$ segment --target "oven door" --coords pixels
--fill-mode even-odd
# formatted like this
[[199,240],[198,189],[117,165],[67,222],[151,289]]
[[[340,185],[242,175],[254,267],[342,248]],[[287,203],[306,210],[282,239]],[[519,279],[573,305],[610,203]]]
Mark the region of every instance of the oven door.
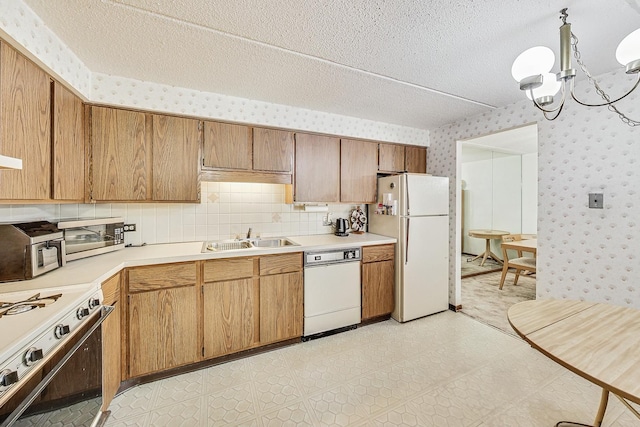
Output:
[[0,427],[15,427],[41,425],[47,421],[51,424],[82,426],[96,426],[103,422],[101,409],[102,399],[102,363],[101,324],[114,309],[110,306],[103,306],[99,314],[82,326],[82,330],[58,349],[54,357],[41,368],[41,372],[24,385],[13,397],[0,408]]

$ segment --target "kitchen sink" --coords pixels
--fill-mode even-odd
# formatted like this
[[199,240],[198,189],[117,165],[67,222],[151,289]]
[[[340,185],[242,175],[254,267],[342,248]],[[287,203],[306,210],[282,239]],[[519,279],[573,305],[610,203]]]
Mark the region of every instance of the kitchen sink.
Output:
[[290,246],[298,246],[300,245],[286,238],[254,238],[256,239],[233,240],[212,242],[210,241],[204,241],[201,253],[212,252],[247,249],[254,248],[274,248]]
[[251,242],[247,241],[222,241],[218,242],[204,242],[202,251],[200,252],[205,253],[211,250],[211,252],[232,250],[247,249],[254,247]]
[[300,245],[286,238],[262,238],[260,239],[250,239],[250,242],[256,247],[268,247],[270,248],[275,247],[296,246]]

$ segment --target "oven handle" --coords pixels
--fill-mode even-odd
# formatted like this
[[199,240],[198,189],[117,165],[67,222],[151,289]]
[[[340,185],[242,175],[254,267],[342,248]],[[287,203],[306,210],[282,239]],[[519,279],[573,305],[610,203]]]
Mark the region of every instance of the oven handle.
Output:
[[21,403],[16,408],[0,426],[1,427],[10,427],[23,413],[27,408],[47,386],[51,382],[53,378],[63,367],[72,356],[78,350],[114,309],[114,306],[102,306],[101,311],[101,316],[82,337],[41,381]]

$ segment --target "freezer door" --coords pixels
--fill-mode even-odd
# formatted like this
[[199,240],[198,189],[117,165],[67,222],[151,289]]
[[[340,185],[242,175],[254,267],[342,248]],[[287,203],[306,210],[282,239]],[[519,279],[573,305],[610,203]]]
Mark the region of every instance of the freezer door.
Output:
[[448,309],[449,235],[449,223],[448,216],[434,216],[430,217],[407,217],[402,220],[402,233],[404,240],[400,242],[402,249],[399,265],[401,272],[400,282],[398,288],[398,304],[394,318],[399,321],[404,322],[435,313]]
[[449,215],[449,177],[438,177],[419,174],[404,174],[403,179],[405,197],[402,215],[416,216],[431,215]]

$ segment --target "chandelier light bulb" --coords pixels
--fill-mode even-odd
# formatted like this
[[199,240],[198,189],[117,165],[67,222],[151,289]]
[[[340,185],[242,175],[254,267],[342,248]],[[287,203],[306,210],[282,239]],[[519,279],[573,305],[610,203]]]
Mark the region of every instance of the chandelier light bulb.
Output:
[[555,56],[553,52],[550,48],[543,46],[537,46],[526,50],[517,57],[513,63],[511,72],[514,79],[519,82],[525,78],[533,76],[545,74],[549,72],[555,63]]
[[[533,94],[536,99],[555,96],[561,88],[561,82],[557,80],[556,75],[552,73],[543,73],[543,82],[541,86],[533,89]],[[532,100],[531,95],[531,91],[525,91],[526,96],[530,100]]]
[[618,62],[624,66],[627,66],[627,73],[636,73],[640,71],[640,29],[637,29],[624,38],[617,47],[616,52],[616,58]]

